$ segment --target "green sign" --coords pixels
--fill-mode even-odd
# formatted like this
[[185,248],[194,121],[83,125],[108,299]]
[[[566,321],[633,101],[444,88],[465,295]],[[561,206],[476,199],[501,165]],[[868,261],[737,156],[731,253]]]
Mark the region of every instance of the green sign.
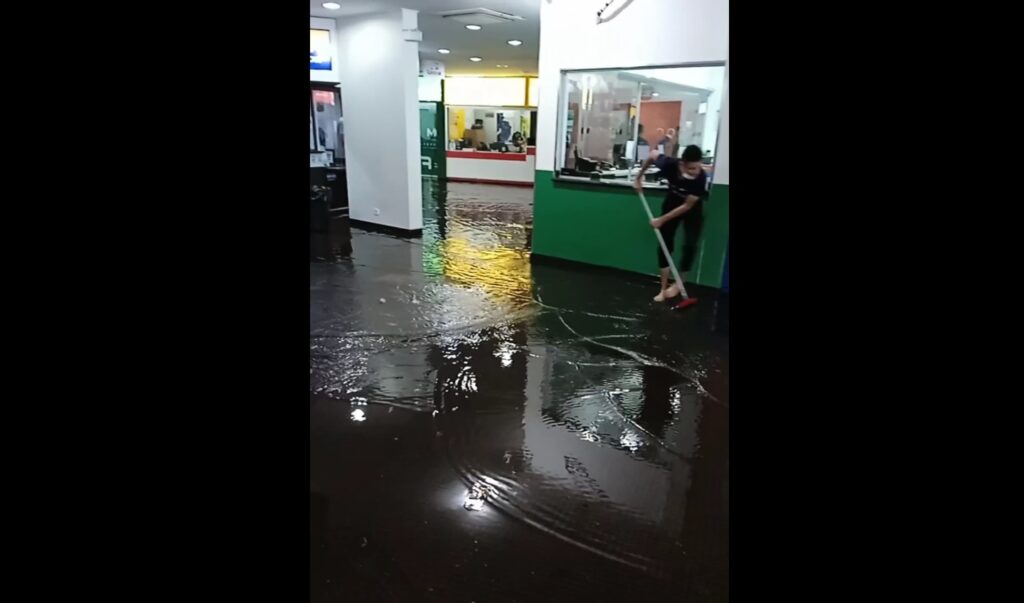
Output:
[[421,166],[422,176],[444,178],[446,156],[442,139],[443,131],[443,124],[441,120],[443,116],[442,103],[428,102],[420,102]]

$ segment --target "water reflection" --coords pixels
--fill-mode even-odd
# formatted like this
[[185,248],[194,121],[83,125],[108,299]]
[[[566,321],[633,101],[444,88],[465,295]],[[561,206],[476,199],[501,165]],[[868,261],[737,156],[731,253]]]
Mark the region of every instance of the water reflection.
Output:
[[429,272],[446,276],[449,282],[472,288],[480,287],[496,298],[523,304],[529,302],[531,287],[529,254],[527,238],[532,220],[532,203],[526,195],[513,202],[497,202],[487,199],[488,188],[474,185],[456,185],[451,195],[448,188],[434,190],[430,184],[424,190],[424,267]]
[[[680,586],[671,592],[716,598],[727,594],[726,498],[728,409],[727,342],[713,327],[722,323],[723,309],[706,303],[687,315],[660,312],[649,303],[649,284],[612,275],[529,263],[532,190],[452,184],[448,190],[425,188],[424,237],[411,240],[353,231],[351,261],[311,266],[311,389],[316,398],[344,406],[343,421],[334,422],[327,406],[317,412],[322,439],[312,437],[311,486],[334,482],[346,457],[333,454],[338,430],[361,428],[363,437],[399,419],[426,437],[378,438],[418,463],[438,449],[460,485],[432,485],[438,470],[416,470],[405,487],[438,488],[442,506],[479,519],[493,514],[464,513],[465,508],[498,510],[486,525],[509,517],[519,529],[537,531],[581,551]],[[374,474],[378,457],[362,454],[357,472]],[[378,419],[374,407],[420,412],[388,415]],[[431,541],[443,549],[451,536],[447,531]],[[339,494],[336,505],[359,504]]]
[[678,376],[660,367],[645,366],[641,368],[643,385],[642,395],[643,403],[636,420],[646,431],[660,440],[665,438],[665,431],[680,403],[679,391],[673,391],[673,387],[678,380]]

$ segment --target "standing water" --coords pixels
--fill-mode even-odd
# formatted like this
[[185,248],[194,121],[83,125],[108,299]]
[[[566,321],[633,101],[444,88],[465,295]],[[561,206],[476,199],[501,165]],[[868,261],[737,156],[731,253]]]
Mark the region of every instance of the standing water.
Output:
[[451,183],[446,191],[425,180],[423,238],[409,239],[352,229],[351,253],[310,262],[310,386],[311,591],[313,601],[602,601],[620,597],[636,600],[726,601],[728,597],[728,376],[727,309],[712,291],[700,292],[701,304],[681,315],[649,301],[657,282],[588,268],[531,264],[532,189]]

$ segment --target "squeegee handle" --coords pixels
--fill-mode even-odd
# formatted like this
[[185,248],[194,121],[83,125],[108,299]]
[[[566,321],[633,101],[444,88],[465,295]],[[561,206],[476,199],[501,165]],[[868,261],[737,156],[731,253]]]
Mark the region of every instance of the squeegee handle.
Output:
[[[653,229],[657,238],[662,251],[667,261],[668,265],[684,299],[689,297],[684,287],[684,284],[677,270],[670,252],[659,229]],[[640,201],[650,221],[654,221],[654,217],[649,207],[642,191],[638,191]]]

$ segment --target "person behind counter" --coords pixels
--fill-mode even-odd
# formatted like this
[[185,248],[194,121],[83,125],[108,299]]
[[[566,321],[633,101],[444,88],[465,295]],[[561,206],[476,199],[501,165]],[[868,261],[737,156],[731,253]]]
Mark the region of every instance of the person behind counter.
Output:
[[[670,252],[674,251],[674,239],[680,223],[683,224],[684,236],[682,244],[683,255],[680,264],[680,276],[685,282],[687,273],[692,268],[703,226],[703,200],[707,198],[707,178],[702,166],[702,152],[697,145],[689,145],[683,151],[681,160],[654,150],[645,161],[633,185],[638,191],[642,191],[644,174],[653,163],[658,166],[661,176],[668,181],[668,192],[662,204],[662,215],[651,221],[651,227],[659,229]],[[653,299],[659,303],[679,294],[679,283],[668,286],[669,266],[659,245],[657,253],[661,279],[661,290]]]
[[675,157],[678,155],[678,142],[672,143],[676,136],[677,130],[673,128],[669,128],[663,137],[659,140],[658,145],[665,154]]

